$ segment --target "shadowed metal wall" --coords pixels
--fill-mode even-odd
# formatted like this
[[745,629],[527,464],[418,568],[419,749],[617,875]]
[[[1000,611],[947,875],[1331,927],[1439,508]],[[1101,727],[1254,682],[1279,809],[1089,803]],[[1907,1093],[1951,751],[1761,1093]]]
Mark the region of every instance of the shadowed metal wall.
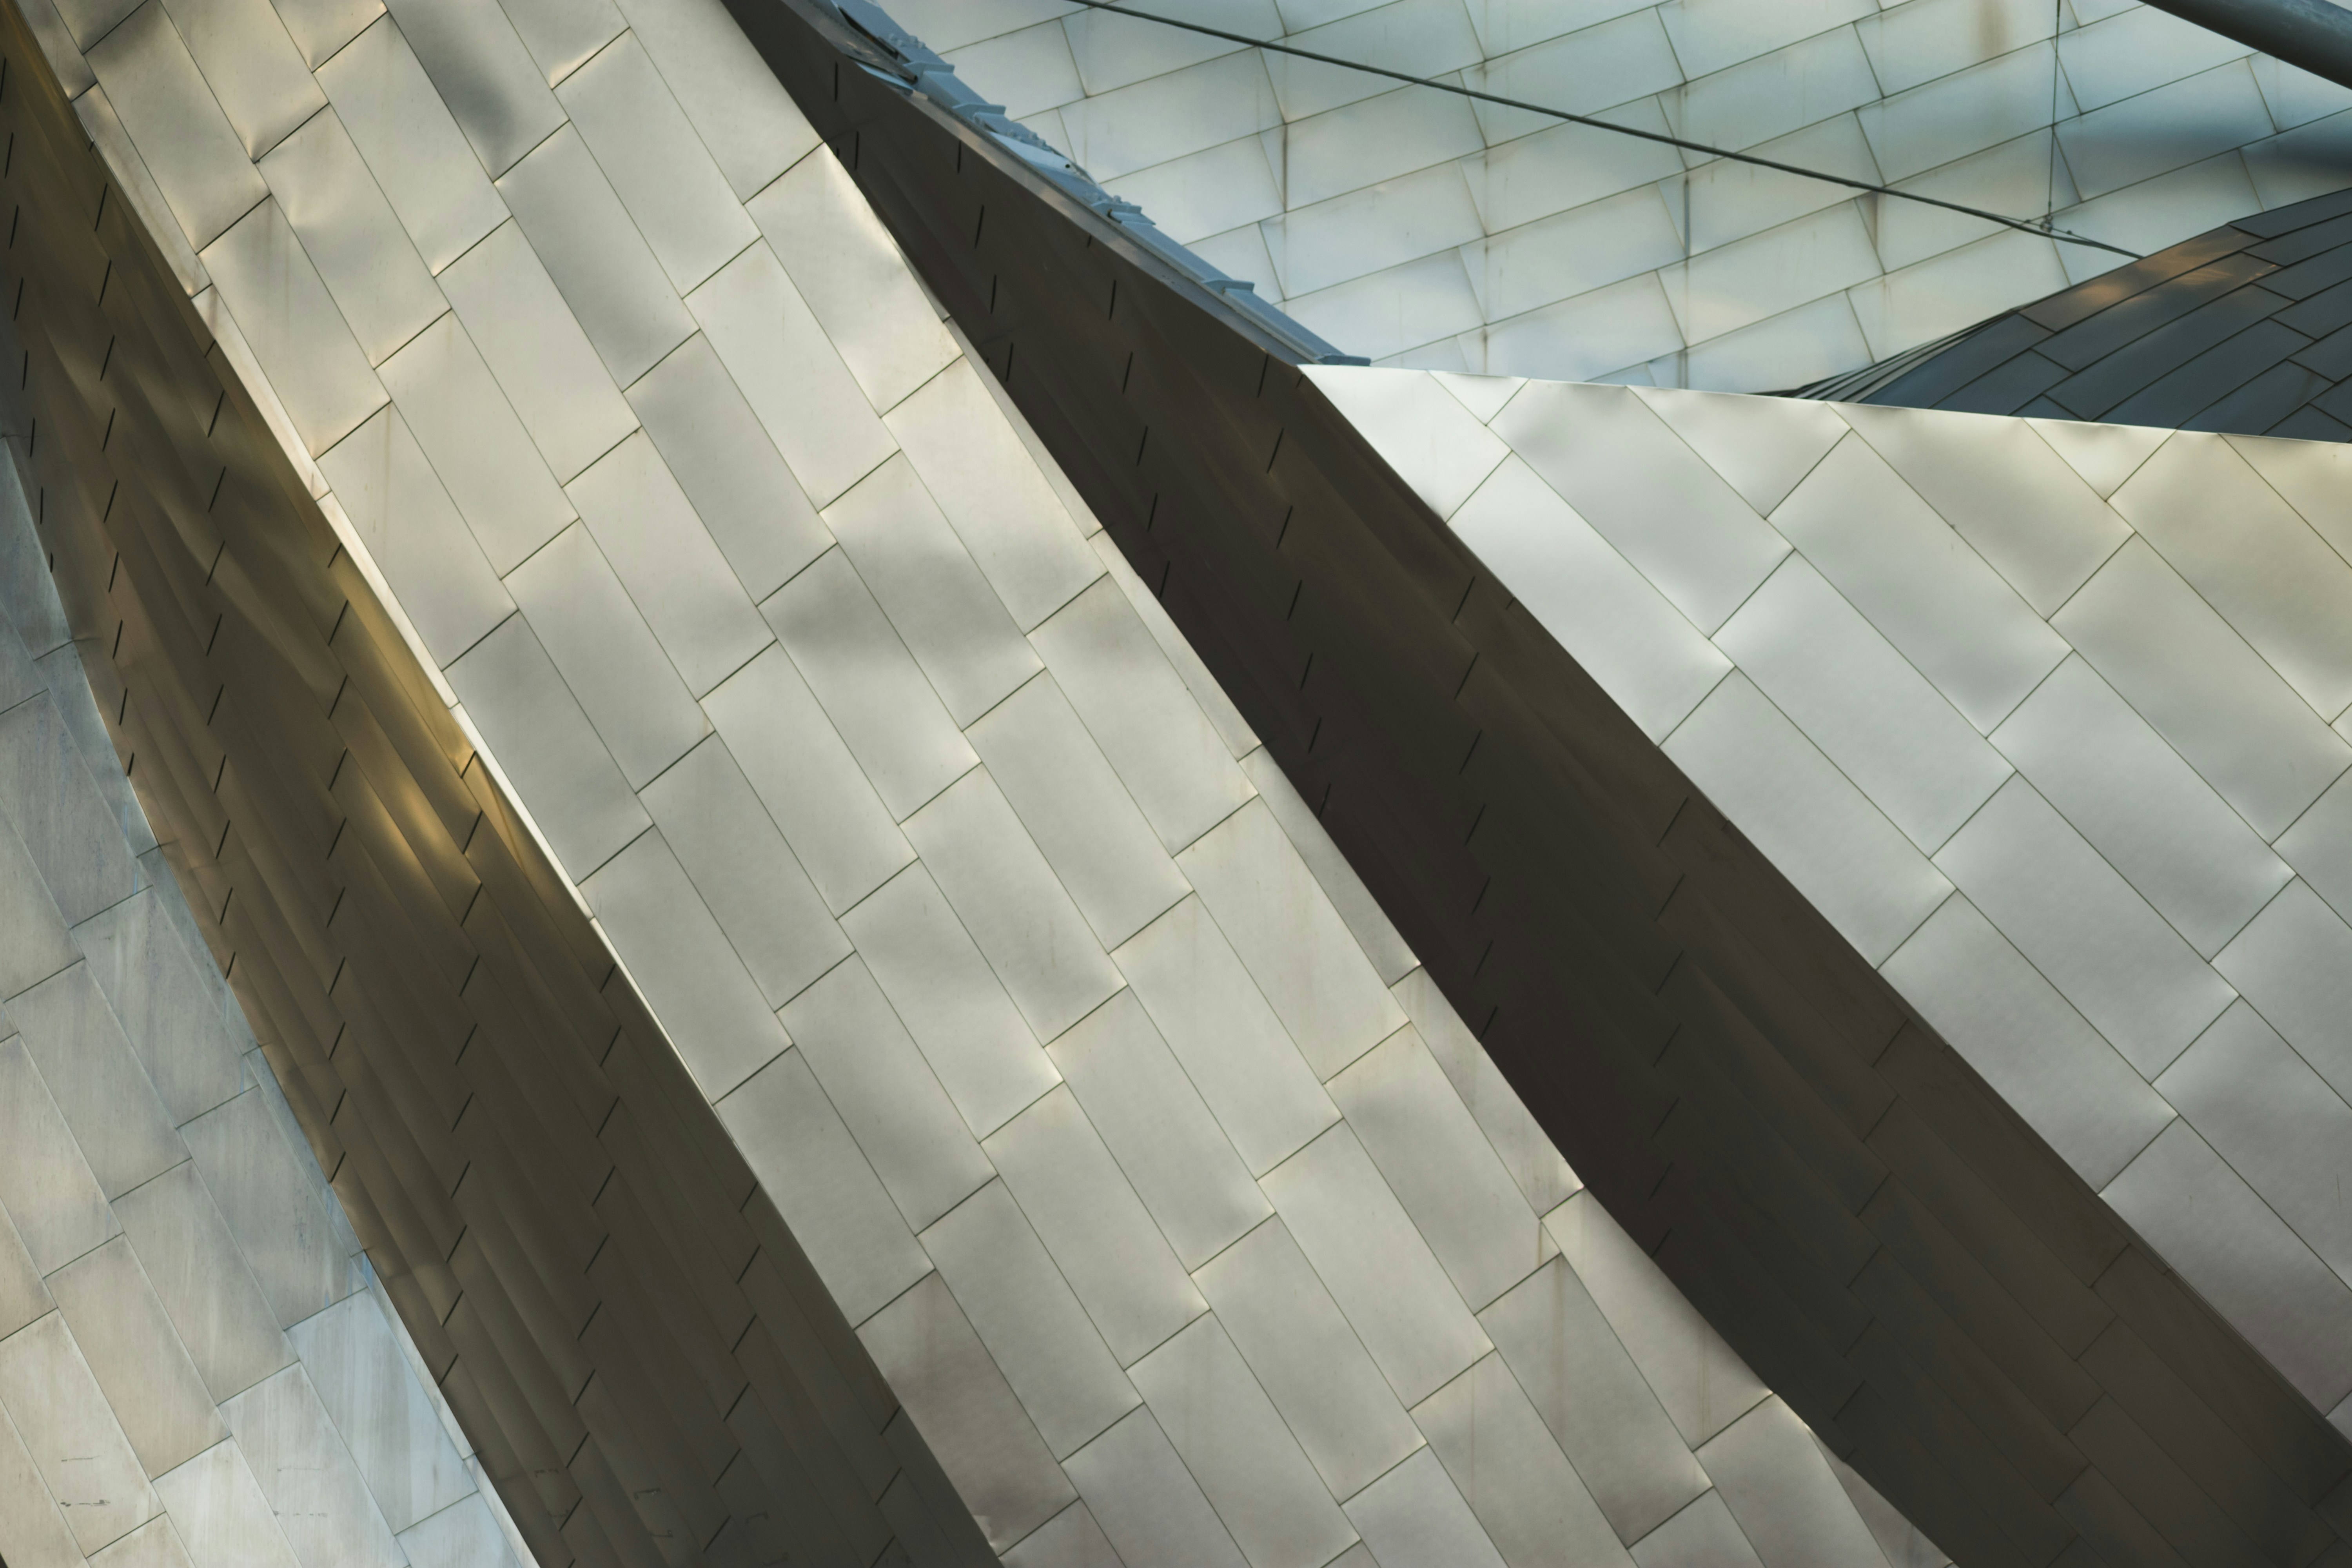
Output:
[[15,412],[26,436],[39,529],[115,744],[290,1103],[420,1349],[541,1563],[871,1563],[897,1547],[919,1560],[987,1560],[976,1530],[672,1049],[310,495],[81,132],[17,12],[0,16],[0,89]]
[[1011,171],[1012,159],[881,77],[884,55],[796,9],[738,1],[734,13],[1054,452],[1580,1174],[1738,1351],[1829,1442],[1962,1563],[2352,1561],[2352,1452],[1863,962],[1442,527],[1259,328],[1245,325],[1083,209]]

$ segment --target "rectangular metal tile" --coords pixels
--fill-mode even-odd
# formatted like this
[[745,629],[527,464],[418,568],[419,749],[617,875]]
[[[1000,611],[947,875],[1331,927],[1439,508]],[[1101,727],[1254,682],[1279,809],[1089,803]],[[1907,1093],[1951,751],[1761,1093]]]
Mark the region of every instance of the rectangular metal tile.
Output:
[[51,1314],[0,1343],[0,1399],[83,1553],[91,1553],[157,1514],[162,1505],[60,1314]]
[[960,350],[930,309],[894,242],[829,148],[819,147],[748,201],[748,211],[875,408],[889,410],[956,359]]
[[305,1568],[404,1568],[404,1560],[362,1478],[302,1368],[299,1363],[223,1404],[222,1410],[274,1515]]
[[258,164],[281,210],[371,364],[380,363],[447,308],[442,294],[337,115],[331,110],[315,115],[278,143]]
[[902,874],[845,917],[844,927],[976,1136],[986,1137],[1060,1080],[1058,1075],[966,927],[933,880],[927,865]]
[[501,0],[501,7],[550,85],[562,82],[628,26],[609,0]]
[[385,12],[382,0],[280,0],[277,6],[281,19],[299,50],[306,65],[315,71]]
[[637,421],[518,224],[504,224],[441,271],[440,286],[558,481],[567,483],[634,429]]
[[830,909],[837,913],[855,904],[914,858],[914,853],[780,646],[769,648],[705,697],[704,708]]
[[310,453],[315,456],[335,444],[386,402],[386,392],[276,202],[265,201],[199,253]]
[[679,293],[689,292],[758,237],[758,230],[727,184],[652,62],[634,36],[625,36],[605,47],[560,83],[557,97]]
[[1581,1568],[1588,1564],[1625,1568],[1628,1561],[1612,1528],[1499,1354],[1490,1354],[1414,1408],[1412,1415],[1487,1535],[1513,1568]]
[[[265,1101],[266,1089],[255,1089],[181,1128],[197,1170],[283,1326],[299,1321],[345,1296],[349,1288],[344,1252],[331,1216],[335,1203],[307,1145],[295,1146]],[[140,1246],[143,1237],[133,1229],[133,1245]]]
[[1801,1421],[1777,1397],[1765,1401],[1697,1452],[1697,1457],[1766,1568],[1881,1568],[1885,1558]]
[[180,1167],[122,1198],[118,1209],[124,1230],[178,1335],[215,1402],[227,1399],[291,1363],[294,1355],[225,1220],[192,1164]]
[[1241,759],[1241,765],[1269,810],[1383,983],[1392,986],[1417,967],[1417,961],[1385,913],[1269,753],[1260,747]]
[[289,1334],[321,1405],[330,1415],[392,1531],[402,1531],[474,1493],[474,1478],[448,1437],[404,1353],[375,1292],[362,1290],[289,1330]]
[[55,705],[46,694],[0,713],[0,812],[8,816],[67,923],[77,923],[131,894],[139,884],[131,850]]
[[747,200],[816,144],[819,140],[771,69],[744,43],[740,28],[719,0],[622,0],[621,10],[674,91],[740,199]]
[[17,993],[74,963],[79,955],[40,868],[11,825],[0,820],[0,985],[7,995]]
[[0,1197],[37,1271],[46,1274],[101,1244],[119,1230],[113,1212],[21,1039],[0,1041]]
[[929,1226],[992,1179],[993,1169],[862,960],[852,954],[782,1011],[782,1023],[912,1229]]
[[567,125],[548,137],[497,181],[497,186],[617,384],[625,388],[693,333],[693,321],[576,130]]
[[2352,930],[2301,881],[2290,884],[2214,961],[2218,969],[2340,1094],[2352,1094],[2352,1027],[2347,1027],[2346,988],[2352,984]]
[[[1241,759],[1258,748],[1261,742],[1197,652],[1175,625],[1150,588],[1145,584],[1107,532],[1097,531],[1089,540],[1108,574],[1191,694],[1233,758]],[[1087,605],[1095,598],[1091,589],[1073,605]]]
[[396,1535],[412,1568],[520,1568],[506,1536],[480,1494],[477,1492]]
[[317,79],[429,269],[439,271],[506,219],[506,210],[433,83],[427,77],[400,29],[389,17],[381,16],[317,68]]
[[749,247],[693,292],[687,304],[812,502],[824,509],[891,455],[897,442],[871,407],[776,258],[763,242]]
[[978,759],[845,553],[830,550],[761,605],[760,613],[787,650],[895,818],[903,820],[978,763]]
[[130,1533],[89,1560],[96,1568],[194,1568],[169,1519],[157,1518]]
[[[1357,370],[1307,366],[1303,373],[1441,519],[1454,520],[1458,510],[1510,454],[1510,449],[1434,375],[1421,371],[1381,371],[1358,374]],[[1526,479],[1542,486],[1522,462],[1520,471]]]
[[706,1097],[713,1101],[728,1094],[792,1043],[657,829],[640,836],[581,885],[583,894]]
[[850,951],[851,947],[722,741],[717,736],[707,739],[643,791],[642,801],[772,1007],[782,1005]]
[[5,1337],[51,1310],[54,1304],[27,1248],[4,1206],[0,1208],[0,1338]]
[[1760,1560],[1717,1493],[1710,1491],[1633,1545],[1632,1556],[1638,1568],[1763,1568]]
[[311,1568],[309,1563],[299,1563],[255,1479],[246,1458],[236,1443],[227,1441],[156,1480],[156,1487],[197,1568]]
[[1200,1319],[1131,1370],[1159,1423],[1255,1568],[1305,1568],[1324,1563],[1351,1542],[1355,1533],[1213,1315]]
[[201,250],[268,195],[268,187],[159,0],[150,0],[89,49],[89,64],[124,122],[190,244]]
[[1371,1551],[1365,1561],[1409,1568],[1438,1568],[1442,1564],[1505,1566],[1506,1562],[1435,1456],[1421,1452],[1347,1501],[1346,1511]]
[[237,132],[249,157],[258,159],[327,102],[286,27],[268,0],[166,0],[166,7],[213,95]]
[[486,171],[494,178],[504,173],[563,123],[563,113],[500,7],[467,4],[461,0],[397,0],[391,11]]
[[1476,1121],[1482,1132],[1536,1214],[1547,1214],[1581,1189],[1581,1183],[1477,1040],[1454,1011],[1426,971],[1417,967],[1392,986],[1391,991],[1411,1017],[1423,1042]]
[[186,1152],[130,1043],[85,964],[77,964],[9,1001],[9,1016],[23,1033],[23,1042],[103,1193],[118,1196],[185,1159]]
[[15,1426],[0,1418],[0,1551],[25,1568],[81,1568],[83,1556]]
[[698,332],[626,390],[626,395],[667,466],[743,586],[755,600],[765,597],[831,545],[833,540],[706,338]]
[[48,1281],[66,1322],[146,1474],[159,1477],[228,1436],[213,1402],[127,1240],[119,1237],[53,1274]]
[[1066,1468],[1126,1568],[1244,1568],[1245,1559],[1148,1407],[1136,1412],[1066,1461]]

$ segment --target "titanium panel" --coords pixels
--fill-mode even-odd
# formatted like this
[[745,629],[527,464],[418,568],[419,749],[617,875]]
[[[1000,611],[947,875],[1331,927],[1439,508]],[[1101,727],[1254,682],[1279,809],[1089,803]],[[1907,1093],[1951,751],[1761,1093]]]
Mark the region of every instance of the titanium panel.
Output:
[[1295,850],[1304,859],[1318,885],[1383,983],[1391,986],[1418,966],[1415,959],[1361,879],[1336,846],[1307,804],[1261,746],[1240,759],[1244,770]]
[[484,170],[495,180],[563,124],[563,114],[500,7],[470,5],[459,0],[402,0],[391,12],[449,111],[467,136]]
[[266,200],[199,253],[311,455],[326,451],[384,404],[387,395],[277,203]]
[[559,84],[628,26],[608,0],[503,0],[502,8],[550,85]]
[[1454,1011],[1426,970],[1417,967],[1391,987],[1391,994],[1406,1010],[1428,1048],[1535,1212],[1545,1215],[1579,1191],[1582,1184],[1486,1052]]
[[257,163],[282,213],[371,364],[380,363],[448,308],[446,300],[336,113],[316,113]]
[[316,78],[429,269],[438,272],[507,219],[506,209],[396,23],[381,15],[352,41],[317,66]]
[[0,1209],[0,1339],[7,1336],[53,1309],[54,1304],[28,1252],[5,1209]]
[[166,0],[166,10],[215,99],[238,133],[249,157],[257,161],[327,102],[269,0]]
[[1766,1568],[1884,1568],[1885,1558],[1828,1467],[1807,1428],[1778,1397],[1767,1399],[1697,1452],[1699,1458]]
[[2215,965],[2340,1093],[2352,1093],[2352,1013],[2347,1013],[2344,994],[2352,978],[2342,966],[2352,955],[2352,931],[2307,887],[2297,881],[2289,885],[2215,961]]
[[[174,1329],[215,1403],[225,1401],[288,1365],[295,1356],[224,1218],[190,1163],[124,1196],[115,1211]],[[201,1562],[205,1551],[192,1540]]]
[[[1639,390],[1641,400],[1727,481],[1758,513],[1768,515],[1846,433],[1847,422],[1830,407],[1792,418],[1776,406],[1660,388]],[[1491,418],[1501,404],[1488,401],[1512,385],[1509,378],[1441,377],[1459,397],[1471,381],[1495,390],[1470,406],[1484,418]]]
[[68,924],[77,924],[136,890],[140,875],[110,811],[83,763],[69,731],[48,697],[43,695],[0,714],[0,811],[9,819]]
[[100,1552],[92,1562],[100,1568],[194,1568],[168,1519],[159,1518],[138,1529]]
[[223,1404],[222,1410],[265,1498],[303,1568],[405,1568],[404,1557],[360,1473],[301,1366],[293,1366]]
[[85,963],[77,964],[8,1001],[8,1015],[101,1190],[112,1199],[188,1158],[170,1119]]
[[268,193],[160,0],[152,0],[130,14],[89,50],[89,65],[134,141],[190,245],[201,251]]
[[1625,1568],[1629,1561],[1614,1532],[1499,1354],[1490,1354],[1414,1408],[1412,1415],[1487,1535],[1511,1568]]
[[0,993],[13,995],[75,962],[79,952],[38,868],[12,826],[0,820]]
[[1136,1412],[1066,1462],[1066,1468],[1127,1568],[1245,1568],[1246,1561],[1148,1407]]
[[270,1091],[257,1087],[180,1128],[202,1180],[241,1249],[282,1328],[299,1322],[344,1297],[352,1288],[347,1259],[323,1192],[304,1166],[313,1168],[311,1150],[289,1146],[264,1097]]
[[60,1314],[50,1314],[0,1343],[0,1398],[81,1552],[90,1554],[154,1516],[162,1506]]
[[156,1487],[197,1568],[310,1568],[299,1563],[236,1443],[226,1441],[156,1481]]
[[415,1379],[373,1290],[361,1290],[289,1331],[314,1391],[392,1530],[398,1533],[432,1516],[467,1501],[479,1512],[472,1478]]
[[118,1237],[53,1274],[48,1282],[74,1344],[79,1349],[147,1476],[161,1476],[229,1435],[127,1241]]
[[99,1246],[120,1230],[113,1213],[20,1038],[0,1042],[0,1197],[37,1271],[45,1275]]
[[1719,1493],[1709,1491],[1634,1545],[1633,1561],[1637,1568],[1763,1568],[1752,1546],[1731,1516]]
[[1441,1568],[1450,1564],[1505,1567],[1505,1562],[1434,1456],[1422,1452],[1403,1463],[1347,1502],[1348,1516],[1374,1552],[1379,1568]]
[[413,1568],[522,1568],[487,1506],[478,1493],[398,1534],[397,1538]]
[[0,1550],[26,1568],[78,1568],[85,1561],[14,1426],[0,1418]]
[[620,7],[724,174],[737,198],[747,201],[819,142],[816,136],[777,79],[745,45],[740,30],[719,0],[624,0]]
[[1371,440],[1399,474],[1440,518],[1450,520],[1512,451],[1433,376],[1406,373],[1335,378],[1326,390],[1342,414]]

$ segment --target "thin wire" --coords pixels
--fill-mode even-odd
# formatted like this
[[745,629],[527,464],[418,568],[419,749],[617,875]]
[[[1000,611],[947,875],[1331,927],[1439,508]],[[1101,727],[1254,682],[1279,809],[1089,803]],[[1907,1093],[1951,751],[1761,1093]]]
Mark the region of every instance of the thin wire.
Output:
[[1263,49],[1447,92],[1633,137],[1862,191],[1943,208],[2058,241],[2105,250],[2137,260],[2141,254],[2058,228],[2047,220],[2025,220],[1916,193],[1904,191],[1664,134],[1636,129],[1539,104],[1493,94],[1441,80],[1347,59],[1133,8],[1111,0],[1072,0],[1078,5],[1160,24]]

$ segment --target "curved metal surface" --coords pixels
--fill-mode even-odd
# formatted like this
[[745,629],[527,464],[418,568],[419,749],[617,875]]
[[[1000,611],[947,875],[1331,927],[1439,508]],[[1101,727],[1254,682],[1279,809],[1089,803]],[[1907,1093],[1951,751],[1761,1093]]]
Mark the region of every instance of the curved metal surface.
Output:
[[90,671],[110,735],[298,1119],[430,1368],[541,1563],[871,1562],[897,1548],[926,1560],[987,1560],[974,1525],[640,997],[460,725],[427,668],[293,468],[236,369],[96,155],[13,4],[0,21],[0,123],[8,138],[10,342],[37,519],[75,637],[101,654]]
[[1963,1563],[2215,1560],[2215,1551],[2291,1564],[2352,1552],[2352,1451],[1922,1023],[1505,593],[1268,340],[1217,320],[1160,264],[975,134],[857,63],[861,44],[807,10],[737,0],[734,14],[1292,779],[1537,1116],[1626,1228],[1813,1428]]
[[2340,85],[2352,86],[2352,12],[2324,0],[2148,0],[2156,7]]

